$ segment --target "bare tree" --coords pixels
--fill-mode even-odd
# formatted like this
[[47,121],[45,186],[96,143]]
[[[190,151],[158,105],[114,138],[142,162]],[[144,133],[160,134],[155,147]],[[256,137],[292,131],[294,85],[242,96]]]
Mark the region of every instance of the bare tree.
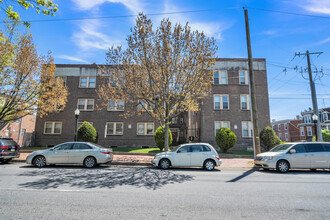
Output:
[[14,120],[33,113],[37,106],[39,116],[41,117],[51,112],[58,112],[64,108],[67,100],[68,91],[61,79],[56,79],[54,74],[56,67],[53,59],[49,53],[47,57],[38,56],[35,45],[33,43],[32,35],[28,33],[22,35],[18,33],[14,26],[8,25],[9,29],[5,32],[0,31],[0,119],[1,122],[6,122]]
[[[188,24],[183,26],[179,24],[172,25],[169,19],[163,19],[158,27],[154,30],[151,20],[141,13],[136,20],[136,24],[131,30],[131,34],[127,39],[128,46],[126,50],[121,47],[110,48],[106,55],[107,65],[100,68],[102,70],[100,75],[109,79],[107,82],[102,85],[98,91],[100,98],[104,100],[104,106],[110,100],[124,100],[126,104],[140,107],[161,124],[165,129],[165,151],[168,151],[168,131],[171,118],[178,116],[181,112],[185,112],[191,110],[196,112],[199,108],[199,103],[209,92],[211,88],[212,78],[212,71],[211,69],[215,62],[214,56],[217,49],[214,38],[209,38],[202,32],[192,31]],[[125,115],[142,114],[134,109],[125,108]]]

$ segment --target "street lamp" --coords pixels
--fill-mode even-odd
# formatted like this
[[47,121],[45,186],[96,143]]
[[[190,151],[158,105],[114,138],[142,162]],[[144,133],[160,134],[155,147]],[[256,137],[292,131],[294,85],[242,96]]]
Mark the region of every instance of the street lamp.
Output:
[[74,113],[75,115],[76,122],[75,125],[75,137],[74,138],[75,142],[77,142],[77,138],[78,126],[78,119],[80,112],[78,108],[77,108]]
[[318,116],[315,114],[313,114],[312,118],[314,125],[315,133],[316,141],[318,141],[318,135],[317,126]]

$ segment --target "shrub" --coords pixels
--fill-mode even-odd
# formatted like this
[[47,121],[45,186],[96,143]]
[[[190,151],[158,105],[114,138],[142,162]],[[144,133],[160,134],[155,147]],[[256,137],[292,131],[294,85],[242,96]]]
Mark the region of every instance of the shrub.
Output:
[[217,145],[221,148],[222,152],[225,153],[236,144],[236,136],[230,129],[223,127],[217,132],[216,137],[216,141]]
[[[324,142],[330,142],[330,130],[324,129],[326,130],[322,130],[322,137]],[[312,141],[316,141],[316,137],[314,135]]]
[[[165,129],[161,126],[159,127],[158,127],[154,135],[154,139],[157,147],[162,151],[164,149],[165,139]],[[173,140],[172,137],[171,131],[169,129],[169,135],[168,139],[169,145],[171,145]]]
[[88,122],[85,121],[80,127],[79,125],[77,137],[78,141],[91,142],[96,143],[97,141],[97,132],[95,128]]
[[266,151],[270,151],[269,150],[277,145],[281,144],[281,141],[274,131],[270,126],[266,126],[260,133],[260,140],[264,147]]

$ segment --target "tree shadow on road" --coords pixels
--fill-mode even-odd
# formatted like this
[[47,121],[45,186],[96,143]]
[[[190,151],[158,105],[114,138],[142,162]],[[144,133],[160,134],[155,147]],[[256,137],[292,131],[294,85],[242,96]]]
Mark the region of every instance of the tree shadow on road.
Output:
[[92,188],[106,188],[110,189],[119,186],[134,186],[139,188],[143,187],[147,189],[156,190],[168,184],[181,183],[195,179],[190,175],[177,174],[168,170],[162,170],[151,168],[106,168],[100,167],[96,169],[84,169],[56,167],[51,169],[35,169],[19,175],[22,176],[30,176],[41,177],[41,179],[20,184],[20,187],[38,189],[53,189],[64,185],[65,186],[75,187],[87,189]]

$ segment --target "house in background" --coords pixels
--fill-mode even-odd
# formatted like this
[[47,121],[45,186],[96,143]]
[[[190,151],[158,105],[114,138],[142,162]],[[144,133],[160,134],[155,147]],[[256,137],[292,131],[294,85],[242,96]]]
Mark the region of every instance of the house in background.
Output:
[[4,137],[8,137],[11,138],[18,143],[21,147],[32,146],[34,145],[34,135],[36,119],[36,115],[27,115],[22,118],[15,120],[15,121],[3,124],[1,129],[0,132],[0,136]]
[[[57,64],[55,75],[62,78],[69,91],[68,101],[64,110],[57,113],[50,114],[42,118],[37,117],[36,124],[36,146],[53,146],[66,141],[73,141],[75,129],[75,117],[74,113],[77,107],[80,111],[79,122],[88,121],[95,127],[99,135],[98,143],[104,146],[111,146],[150,147],[155,146],[153,135],[159,124],[144,111],[140,116],[125,118],[121,116],[126,110],[132,107],[119,100],[109,100],[108,107],[100,110],[95,108],[100,102],[97,92],[98,86],[102,83],[98,75],[99,71],[96,64],[89,65]],[[248,59],[225,59],[221,58],[216,60],[212,89],[211,93],[201,102],[200,111],[194,112],[190,111],[181,113],[178,117],[172,119],[171,129],[173,136],[173,145],[191,142],[206,142],[216,146],[215,137],[216,132],[222,127],[228,127],[237,135],[236,149],[246,149],[253,146],[251,116],[248,77]],[[256,83],[257,104],[260,130],[270,125],[270,117],[267,82],[266,63],[265,59],[254,59],[253,63]]]
[[305,141],[309,139],[313,136],[314,132],[312,128],[302,127],[297,126],[302,123],[303,120],[298,116],[296,119],[289,119],[276,121],[272,121],[271,125],[277,136],[284,142],[294,142]]

